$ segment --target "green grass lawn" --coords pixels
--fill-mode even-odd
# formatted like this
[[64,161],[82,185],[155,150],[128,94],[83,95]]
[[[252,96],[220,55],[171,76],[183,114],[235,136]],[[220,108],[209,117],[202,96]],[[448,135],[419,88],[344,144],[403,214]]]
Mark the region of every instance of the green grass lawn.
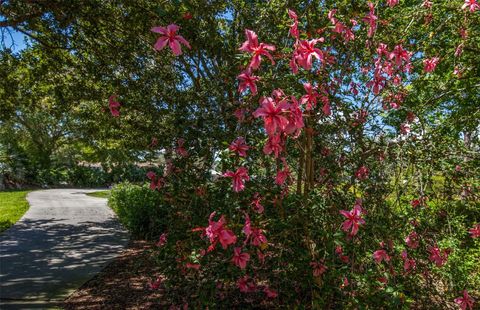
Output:
[[110,196],[110,190],[103,190],[105,191],[100,191],[89,193],[86,194],[89,196],[100,198],[104,198],[108,199]]
[[31,191],[27,190],[20,190],[16,191],[4,191],[0,192],[0,233],[7,229],[20,219],[23,214],[28,210],[29,206],[28,202],[26,200],[26,195]]

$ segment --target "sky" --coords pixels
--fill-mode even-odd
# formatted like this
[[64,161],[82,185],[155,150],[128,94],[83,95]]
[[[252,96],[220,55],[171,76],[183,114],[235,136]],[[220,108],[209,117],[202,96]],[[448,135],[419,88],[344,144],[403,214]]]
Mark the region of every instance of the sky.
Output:
[[1,29],[0,34],[0,49],[10,48],[14,52],[19,52],[26,48],[26,46],[25,42],[26,36],[23,34],[9,27]]

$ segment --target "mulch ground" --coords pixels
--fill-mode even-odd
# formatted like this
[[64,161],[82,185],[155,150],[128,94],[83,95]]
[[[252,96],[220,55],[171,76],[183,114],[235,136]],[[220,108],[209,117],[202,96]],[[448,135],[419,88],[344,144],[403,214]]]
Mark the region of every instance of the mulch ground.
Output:
[[151,276],[155,275],[157,271],[151,254],[152,244],[144,241],[132,241],[128,248],[116,259],[106,267],[103,271],[87,282],[64,301],[62,308],[67,309],[158,309],[165,308],[166,304],[162,302],[162,289],[154,290],[149,289],[148,284],[152,280]]

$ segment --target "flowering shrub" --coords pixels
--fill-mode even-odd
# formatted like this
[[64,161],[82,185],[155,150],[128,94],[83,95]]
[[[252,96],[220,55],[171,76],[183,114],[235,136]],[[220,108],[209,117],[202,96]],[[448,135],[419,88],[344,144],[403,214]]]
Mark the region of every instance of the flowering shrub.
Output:
[[[442,134],[436,120],[450,114],[438,112],[457,108],[442,99],[448,93],[438,80],[446,78],[457,84],[453,66],[466,66],[461,57],[467,35],[452,41],[442,33],[427,41],[424,31],[410,31],[413,22],[419,27],[436,23],[437,6],[428,0],[414,5],[395,1],[379,1],[341,6],[332,4],[271,8],[281,17],[277,26],[269,29],[258,24],[244,30],[244,41],[236,42],[238,71],[229,73],[231,84],[224,89],[238,89],[234,98],[236,123],[224,122],[225,137],[219,138],[217,149],[201,148],[202,141],[193,136],[176,139],[165,151],[166,162],[162,176],[152,172],[147,173],[151,191],[158,191],[170,209],[165,218],[167,225],[158,242],[158,260],[162,267],[164,283],[157,282],[160,276],[152,273],[152,290],[164,285],[172,304],[215,307],[300,306],[312,308],[401,307],[435,308],[447,303],[472,308],[480,286],[478,232],[479,163],[474,160],[471,144]],[[209,64],[196,64],[196,46],[177,24],[151,28],[162,35],[153,48],[162,54],[167,44],[184,65],[190,61],[200,70]],[[473,20],[478,20],[476,2],[467,1],[453,9],[452,26],[478,33]],[[182,54],[181,44],[192,49],[190,58]],[[212,163],[219,177],[211,177]],[[440,147],[451,142],[454,148]],[[469,68],[465,74],[475,76]],[[463,95],[472,90],[466,86]]]

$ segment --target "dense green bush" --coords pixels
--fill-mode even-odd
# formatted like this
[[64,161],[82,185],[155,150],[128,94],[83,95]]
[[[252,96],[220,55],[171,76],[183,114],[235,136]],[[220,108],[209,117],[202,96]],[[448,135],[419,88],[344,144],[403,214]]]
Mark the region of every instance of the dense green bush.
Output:
[[144,186],[136,185],[126,182],[117,185],[113,187],[108,203],[111,208],[115,211],[123,225],[132,233],[134,237],[150,239],[158,237],[166,228],[166,221],[169,209],[167,205],[164,201],[161,194],[155,191],[150,190],[148,186]]

